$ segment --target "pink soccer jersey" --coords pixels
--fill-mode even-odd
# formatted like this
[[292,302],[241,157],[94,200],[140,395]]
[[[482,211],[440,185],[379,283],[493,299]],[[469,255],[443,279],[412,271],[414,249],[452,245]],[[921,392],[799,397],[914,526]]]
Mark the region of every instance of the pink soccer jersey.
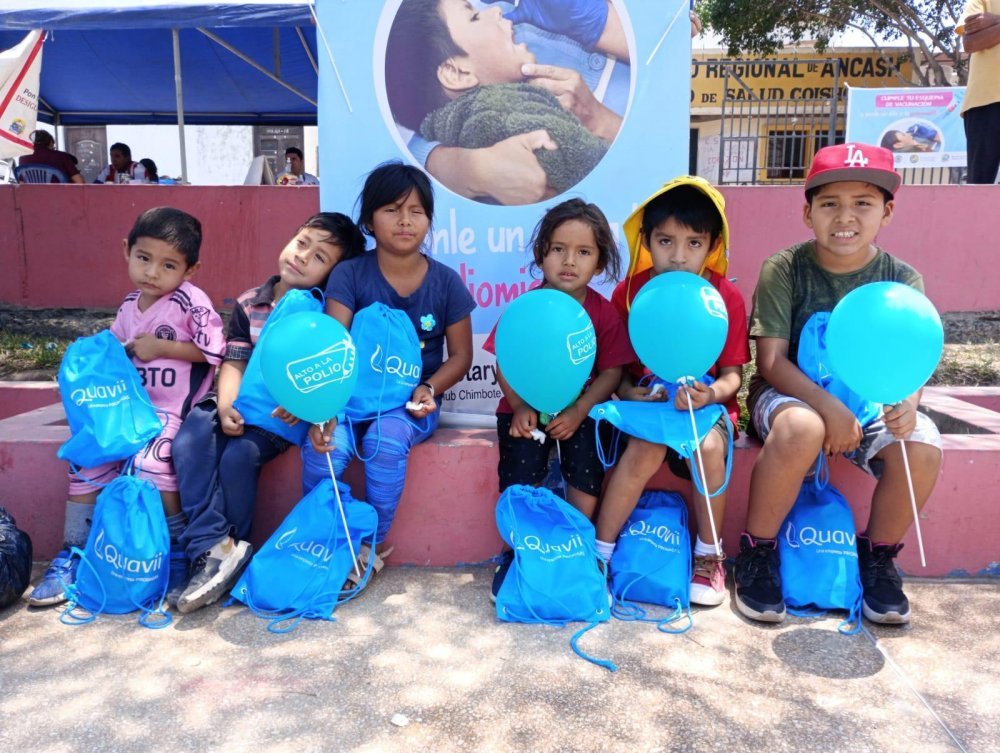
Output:
[[154,302],[146,311],[140,313],[137,303],[141,292],[135,291],[126,296],[110,329],[121,342],[127,344],[140,334],[149,333],[161,339],[182,342],[194,342],[205,355],[206,362],[193,363],[172,359],[159,358],[146,363],[133,356],[132,361],[139,373],[153,405],[180,419],[184,417],[193,405],[211,389],[215,369],[221,362],[225,344],[222,321],[207,295],[189,282],[184,282],[178,289]]

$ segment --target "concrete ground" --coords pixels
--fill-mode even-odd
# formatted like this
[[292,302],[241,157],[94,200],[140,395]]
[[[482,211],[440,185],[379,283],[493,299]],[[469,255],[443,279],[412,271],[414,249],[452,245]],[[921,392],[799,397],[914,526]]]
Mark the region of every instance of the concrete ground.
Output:
[[337,622],[303,622],[293,634],[275,635],[245,609],[209,607],[162,630],[142,629],[132,616],[104,616],[86,627],[63,627],[55,610],[32,610],[21,604],[0,612],[0,752],[181,751],[630,751],[983,751],[1000,751],[1000,635],[997,630],[1000,580],[910,580],[906,587],[913,606],[913,626],[901,629],[873,627],[856,636],[838,635],[835,620],[790,619],[778,628],[747,624],[729,605],[694,613],[694,629],[681,636],[661,634],[649,625],[612,621],[583,637],[583,648],[618,664],[616,674],[576,658],[568,644],[572,629],[498,623],[488,601],[491,569],[470,567],[451,569],[387,568],[362,597],[340,608]]

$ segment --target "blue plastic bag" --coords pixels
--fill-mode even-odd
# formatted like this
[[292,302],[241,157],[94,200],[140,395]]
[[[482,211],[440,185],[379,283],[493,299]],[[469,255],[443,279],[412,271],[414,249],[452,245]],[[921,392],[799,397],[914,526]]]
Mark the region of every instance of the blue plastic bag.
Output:
[[572,649],[583,658],[612,670],[616,669],[612,663],[595,659],[583,653],[577,646],[577,641],[587,631],[610,618],[609,597],[605,577],[596,551],[594,526],[582,513],[547,489],[514,484],[502,493],[497,503],[496,520],[500,534],[514,552],[514,559],[496,597],[496,613],[500,621],[538,623],[562,626],[570,622],[588,622],[588,626],[577,632],[571,640]]
[[[82,558],[75,583],[66,588],[70,604],[60,619],[67,624],[80,624],[92,621],[100,613],[124,614],[139,610],[143,613],[138,622],[148,627],[165,627],[172,619],[162,608],[168,585],[169,567],[169,535],[159,491],[148,481],[126,474],[116,478],[104,487],[97,499],[91,530],[84,549],[73,548],[72,553]],[[77,614],[78,607],[85,609],[90,615]],[[154,615],[160,620],[155,623],[149,621]]]
[[245,423],[264,429],[285,439],[295,445],[303,444],[309,429],[309,423],[302,421],[292,426],[271,415],[278,404],[266,387],[261,370],[261,345],[272,325],[293,314],[304,312],[322,312],[323,302],[310,290],[293,289],[285,293],[265,322],[257,343],[246,366],[234,406],[244,419]]
[[[680,385],[653,380],[650,385],[662,384],[668,397],[660,402],[614,400],[594,405],[589,414],[596,422],[595,432],[600,430],[600,421],[607,421],[617,430],[613,442],[613,448],[609,457],[605,456],[599,433],[596,435],[599,459],[606,468],[616,465],[620,433],[672,448],[684,459],[696,458],[697,449],[720,418],[725,417],[728,430],[729,444],[727,455],[725,480],[719,489],[709,492],[707,496],[714,497],[726,490],[731,474],[733,451],[733,428],[724,405],[715,404],[693,411],[697,435],[692,430],[690,412],[679,410],[672,403]],[[701,495],[706,492],[701,487],[700,473],[694,472],[692,478],[695,488]],[[705,375],[700,381],[705,384],[711,384],[713,380]]]
[[91,336],[78,339],[68,347],[61,363],[57,378],[71,436],[58,450],[57,456],[80,467],[94,467],[104,463],[123,460],[134,455],[163,430],[163,423],[150,401],[137,370],[127,356],[124,348],[108,329]]
[[882,404],[866,400],[852,390],[838,377],[833,373],[825,343],[826,329],[831,315],[827,312],[817,312],[812,315],[802,329],[797,354],[797,362],[800,370],[811,380],[838,399],[856,416],[861,426],[865,426],[882,415]]
[[[646,491],[642,495],[619,536],[611,562],[611,592],[615,599],[613,615],[619,619],[655,622],[662,632],[684,632],[691,627],[690,602],[690,585],[692,574],[691,544],[687,521],[687,507],[682,497],[675,492]],[[631,602],[640,602],[669,607],[673,612],[665,618],[648,618],[644,609]],[[666,627],[686,613],[688,618],[687,626],[679,630]]]
[[[349,571],[354,567],[334,493],[332,479],[323,479],[293,508],[278,528],[255,555],[231,593],[232,598],[242,602],[256,614],[271,621],[267,629],[273,632],[289,632],[302,618],[333,620],[333,611],[339,603],[352,598],[367,585],[374,557],[369,559],[369,568],[356,588],[349,591],[341,591]],[[346,484],[338,484],[354,552],[358,553],[362,543],[373,547],[378,520],[376,510],[366,503],[353,500]],[[291,626],[279,627],[290,620]]]
[[356,312],[352,320],[351,335],[357,354],[358,381],[345,408],[345,414],[350,420],[359,421],[375,418],[385,412],[404,406],[421,380],[422,360],[420,345],[412,322],[403,311],[391,308],[378,301]]
[[783,598],[790,611],[803,615],[816,615],[830,609],[846,610],[848,615],[838,628],[842,633],[853,634],[860,630],[863,591],[860,579],[854,518],[846,500],[832,484],[819,485],[816,481],[807,479],[803,484],[795,503],[780,530],[778,541]]

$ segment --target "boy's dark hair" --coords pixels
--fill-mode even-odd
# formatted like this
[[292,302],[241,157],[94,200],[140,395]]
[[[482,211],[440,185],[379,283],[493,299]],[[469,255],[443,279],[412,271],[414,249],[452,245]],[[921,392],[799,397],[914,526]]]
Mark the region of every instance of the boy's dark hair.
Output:
[[286,148],[285,153],[286,158],[290,154],[295,154],[300,160],[304,160],[304,154],[302,150],[294,146]]
[[198,262],[202,235],[201,223],[192,215],[171,207],[157,207],[145,211],[137,218],[128,236],[127,243],[130,250],[140,237],[152,238],[169,244],[185,257],[186,264],[189,268]]
[[549,209],[535,227],[530,242],[533,252],[533,265],[540,268],[551,247],[551,238],[558,227],[567,221],[576,220],[587,224],[592,230],[598,252],[598,267],[604,270],[605,278],[611,280],[619,280],[621,275],[621,261],[617,243],[605,215],[596,204],[586,202],[577,197],[563,202]]
[[130,147],[125,144],[120,142],[116,142],[109,147],[109,152],[116,150],[122,153],[123,156],[130,161],[132,160],[132,156]]
[[385,64],[385,80],[388,103],[395,120],[413,131],[418,131],[424,118],[428,114],[449,102],[437,77],[437,69],[447,58],[467,54],[454,41],[441,13],[439,0],[403,0],[392,23],[386,45]]
[[[879,186],[872,184],[868,184],[877,189],[882,196],[885,204],[894,200],[894,195],[887,190]],[[813,202],[813,199],[819,190],[825,186],[822,185],[820,186],[816,186],[805,191],[806,202],[811,206]],[[831,184],[823,184],[827,186]]]
[[330,235],[330,241],[341,246],[343,250],[340,262],[359,256],[365,251],[366,241],[364,236],[356,224],[347,216],[338,212],[321,212],[311,216],[299,227],[299,231],[309,228],[325,231]]
[[689,228],[696,233],[707,233],[711,236],[709,253],[721,235],[723,227],[723,219],[714,202],[703,192],[693,186],[681,185],[658,196],[646,205],[643,212],[641,235],[648,249],[652,230],[672,217],[677,223]]
[[427,175],[417,167],[406,165],[399,161],[390,161],[377,166],[367,177],[358,200],[360,206],[358,224],[364,234],[374,237],[371,227],[375,211],[381,207],[400,201],[412,191],[416,191],[418,197],[428,217],[429,224],[433,224],[434,198],[432,185]]
[[146,179],[151,182],[158,183],[159,179],[157,166],[153,160],[149,158],[142,158],[139,162],[145,169]]

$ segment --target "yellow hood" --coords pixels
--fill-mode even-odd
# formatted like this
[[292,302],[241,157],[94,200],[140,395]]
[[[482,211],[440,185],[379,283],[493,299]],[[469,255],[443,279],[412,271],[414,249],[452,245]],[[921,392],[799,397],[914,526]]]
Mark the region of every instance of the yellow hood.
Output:
[[725,200],[721,193],[705,179],[695,176],[680,176],[670,181],[643,202],[629,217],[624,224],[624,233],[628,244],[630,257],[627,279],[650,268],[652,264],[650,252],[644,245],[641,232],[643,213],[648,203],[670,190],[682,186],[691,186],[703,192],[715,205],[722,219],[722,233],[715,246],[709,253],[702,268],[703,273],[706,268],[722,276],[726,274],[728,268],[729,228],[725,213]]

